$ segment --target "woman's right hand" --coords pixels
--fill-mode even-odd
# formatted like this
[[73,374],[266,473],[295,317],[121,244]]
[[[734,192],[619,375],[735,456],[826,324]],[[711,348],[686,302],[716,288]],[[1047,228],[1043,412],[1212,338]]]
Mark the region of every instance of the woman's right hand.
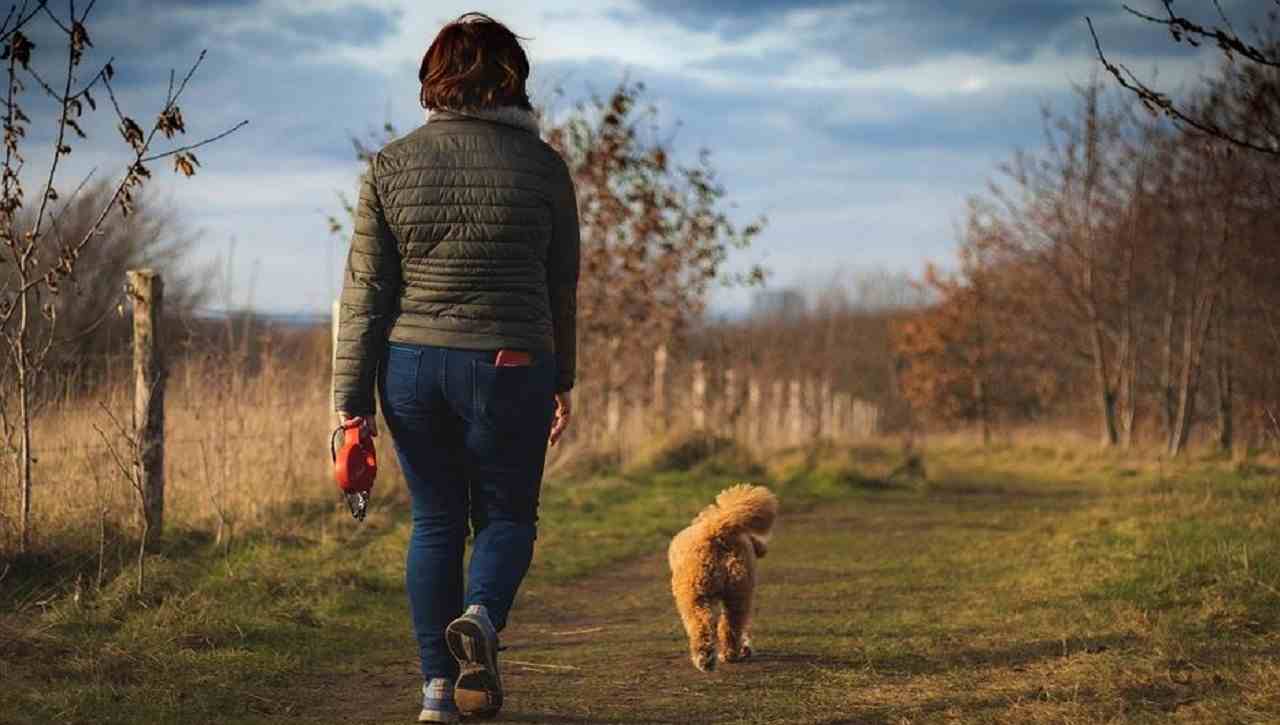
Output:
[[354,416],[345,412],[339,411],[338,416],[340,424],[345,425],[352,419],[360,418],[362,427],[369,436],[377,436],[378,433],[376,419],[374,416]]
[[563,391],[555,394],[555,411],[548,442],[551,447],[556,445],[568,426],[572,410],[571,391]]

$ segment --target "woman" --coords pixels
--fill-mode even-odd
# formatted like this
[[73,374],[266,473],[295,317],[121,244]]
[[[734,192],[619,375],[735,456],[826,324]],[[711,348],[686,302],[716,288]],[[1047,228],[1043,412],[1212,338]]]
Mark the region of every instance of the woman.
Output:
[[[563,159],[541,139],[525,87],[530,65],[516,35],[486,15],[470,13],[443,27],[423,57],[419,73],[426,124],[376,153],[362,182],[341,300],[340,329],[334,374],[335,406],[344,420],[360,417],[372,429],[375,386],[411,494],[413,527],[408,549],[405,580],[424,680],[421,722],[456,722],[461,714],[495,714],[502,703],[502,687],[496,659],[497,639],[532,556],[543,464],[548,443],[554,444],[568,425],[575,372],[575,316],[580,234],[573,184]],[[464,591],[463,559],[469,523],[475,539]]]

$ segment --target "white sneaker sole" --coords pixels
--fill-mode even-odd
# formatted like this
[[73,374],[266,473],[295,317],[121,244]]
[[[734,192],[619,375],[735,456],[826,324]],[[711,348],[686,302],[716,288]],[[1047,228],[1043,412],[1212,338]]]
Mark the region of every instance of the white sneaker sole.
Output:
[[493,716],[502,707],[503,693],[497,662],[496,641],[488,637],[477,623],[466,618],[458,618],[446,627],[446,640],[451,652],[460,665],[460,674],[454,688],[455,700],[460,710],[468,715],[481,716]]

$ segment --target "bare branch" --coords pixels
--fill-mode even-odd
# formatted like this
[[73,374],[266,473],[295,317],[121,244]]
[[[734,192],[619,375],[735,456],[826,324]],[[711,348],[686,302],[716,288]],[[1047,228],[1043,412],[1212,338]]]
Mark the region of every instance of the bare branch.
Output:
[[1225,12],[1220,1],[1221,0],[1213,0],[1214,6],[1225,28],[1233,35],[1238,36],[1229,18]]
[[189,82],[207,55],[207,49],[202,49],[196,60],[183,79],[176,92],[172,91],[172,82],[170,85],[170,91],[165,108],[166,111],[174,104],[183,93]]
[[[89,92],[97,83],[107,80],[108,73],[107,68],[112,66],[115,59],[113,55],[99,69],[95,75],[85,87],[70,97],[73,100],[82,97],[86,97],[90,99]],[[91,101],[91,106],[97,105]]]
[[17,10],[17,6],[11,6],[2,23],[0,23],[0,33],[4,34],[7,38],[9,27]]
[[[1167,14],[1167,18],[1159,18],[1136,10],[1126,5],[1122,7],[1129,13],[1145,21],[1167,27],[1176,42],[1187,42],[1194,47],[1199,47],[1201,39],[1212,39],[1219,48],[1229,55],[1234,53],[1256,63],[1269,67],[1280,68],[1280,59],[1269,56],[1264,50],[1243,41],[1230,28],[1229,22],[1226,28],[1207,28],[1175,13],[1172,7],[1172,0],[1161,0]],[[1221,7],[1215,2],[1218,7],[1218,12],[1223,13]]]
[[[62,96],[57,131],[57,137],[46,183],[40,190],[41,201],[31,233],[32,239],[38,239],[42,230],[48,205],[53,194],[53,186],[59,164],[65,149],[69,152],[69,148],[65,144],[65,137],[69,119],[71,105],[67,99],[69,95],[74,76],[76,46],[68,43],[68,55],[65,84]],[[74,4],[72,4],[72,18],[74,21]]]
[[55,101],[61,103],[64,101],[64,97],[60,95],[38,72],[34,67],[29,67],[25,69],[36,81],[38,86],[49,96]]
[[[57,338],[56,343],[61,344],[73,342],[86,338],[97,330],[114,315],[118,314],[119,307],[123,302],[125,296],[123,292],[112,302],[104,305],[101,315],[95,320],[80,331]],[[52,330],[50,335],[52,339]]]
[[[1174,120],[1210,136],[1218,138],[1246,149],[1274,156],[1280,156],[1280,143],[1270,146],[1264,146],[1233,133],[1206,119],[1197,118],[1179,108],[1168,96],[1153,89],[1140,80],[1126,67],[1113,63],[1106,58],[1095,30],[1090,18],[1086,17],[1086,22],[1094,42],[1098,59],[1106,71],[1125,89],[1135,94],[1148,110],[1154,113],[1160,112]],[[1145,19],[1150,17],[1134,12]],[[1155,22],[1164,22],[1155,17]]]
[[[122,199],[126,198],[130,188],[141,183],[149,173],[145,168],[145,163],[186,152],[224,138],[248,124],[247,119],[225,131],[196,143],[154,155],[146,155],[160,129],[160,124],[153,125],[143,140],[135,145],[135,158],[107,201],[97,218],[81,240],[65,251],[73,258],[88,245],[112,210]],[[169,95],[161,115],[173,108],[206,55],[207,51],[202,51],[176,90]],[[124,123],[130,121],[121,109],[108,74],[102,75],[102,81],[118,118]],[[20,294],[34,287],[40,280],[29,280],[18,289]]]
[[66,200],[62,202],[62,206],[55,215],[50,218],[51,225],[55,231],[59,234],[60,241],[64,241],[61,236],[59,222],[63,214],[73,207],[76,200],[93,177],[97,171],[97,167],[93,167],[85,176]]
[[[62,22],[60,18],[48,8],[47,4],[43,7],[43,11],[52,22],[67,35],[71,34],[72,30]],[[72,10],[73,21],[74,19],[74,10]]]
[[[22,8],[18,9],[12,7],[4,22],[0,27],[0,45],[10,38],[14,32],[28,24],[36,15],[45,10],[48,0],[39,0],[29,13],[25,10],[28,3],[24,1]],[[16,21],[10,27],[10,22],[16,17]]]
[[[95,423],[91,424],[98,434],[121,474],[127,479],[136,490],[137,486],[135,477],[130,469],[125,464],[122,460],[115,446],[108,437],[105,431]],[[109,417],[115,420],[111,413],[103,407]],[[132,444],[132,438],[127,438],[128,441]]]
[[177,148],[161,153],[149,156],[138,160],[144,164],[150,162],[193,150],[222,139],[244,127],[250,123],[247,119],[241,121],[232,127],[214,136],[205,139],[196,143]]

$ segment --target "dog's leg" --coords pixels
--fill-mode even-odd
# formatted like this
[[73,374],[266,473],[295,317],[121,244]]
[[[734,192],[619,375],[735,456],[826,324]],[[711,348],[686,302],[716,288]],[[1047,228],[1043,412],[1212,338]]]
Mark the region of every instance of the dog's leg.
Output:
[[753,582],[748,580],[728,589],[724,601],[724,615],[719,623],[718,632],[720,657],[723,661],[733,662],[749,658],[752,654],[748,632],[750,622],[753,588]]
[[714,671],[716,662],[716,654],[714,637],[716,629],[717,612],[712,604],[705,598],[683,593],[676,596],[677,607],[688,637],[692,662],[697,669],[705,672]]

